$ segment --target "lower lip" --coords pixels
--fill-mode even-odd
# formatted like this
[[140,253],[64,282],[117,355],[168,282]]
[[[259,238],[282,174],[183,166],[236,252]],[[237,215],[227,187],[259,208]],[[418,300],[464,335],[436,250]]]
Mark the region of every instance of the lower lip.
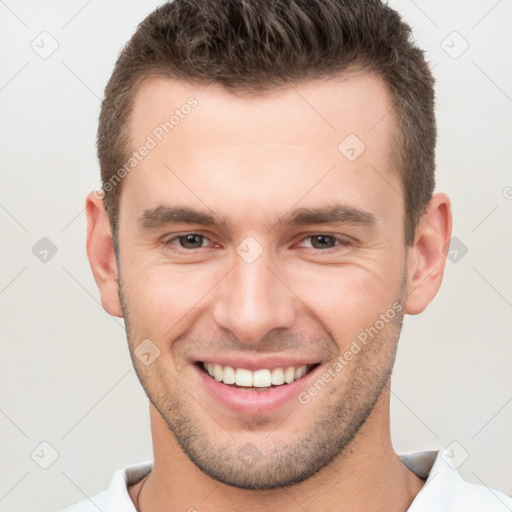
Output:
[[270,413],[279,409],[289,402],[294,400],[298,403],[298,394],[306,388],[309,382],[319,370],[320,366],[314,368],[301,378],[291,383],[273,387],[264,391],[242,390],[224,384],[214,379],[194,364],[193,366],[199,377],[210,395],[220,404],[233,412],[246,415],[258,415]]

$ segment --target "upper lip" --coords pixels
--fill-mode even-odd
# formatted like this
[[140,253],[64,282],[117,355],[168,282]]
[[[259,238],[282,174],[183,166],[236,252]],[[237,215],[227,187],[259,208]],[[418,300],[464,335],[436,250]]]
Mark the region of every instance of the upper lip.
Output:
[[321,361],[310,358],[298,357],[294,356],[276,355],[259,356],[235,355],[229,356],[211,356],[200,357],[193,360],[194,363],[203,362],[215,364],[219,364],[223,366],[230,366],[236,369],[247,369],[253,371],[261,369],[267,369],[295,367],[306,365],[310,366],[318,363]]

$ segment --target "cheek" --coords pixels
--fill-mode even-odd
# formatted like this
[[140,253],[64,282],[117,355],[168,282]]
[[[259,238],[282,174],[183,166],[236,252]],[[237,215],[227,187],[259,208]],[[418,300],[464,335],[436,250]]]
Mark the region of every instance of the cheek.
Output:
[[345,267],[313,269],[304,268],[299,272],[294,273],[295,277],[293,281],[289,281],[290,289],[307,305],[309,316],[313,315],[330,334],[343,345],[348,344],[360,333],[366,328],[371,326],[384,314],[390,310],[400,293],[401,271],[367,266],[350,265]]
[[129,272],[122,274],[130,309],[136,312],[137,324],[142,328],[150,332],[157,339],[179,336],[207,300],[208,291],[214,287],[216,272],[213,268],[206,269],[191,265],[180,267],[156,263],[146,266],[133,264]]

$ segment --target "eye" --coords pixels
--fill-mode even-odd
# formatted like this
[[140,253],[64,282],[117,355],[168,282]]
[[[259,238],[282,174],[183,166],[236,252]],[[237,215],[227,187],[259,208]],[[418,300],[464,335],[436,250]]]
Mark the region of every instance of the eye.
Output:
[[314,249],[321,250],[326,250],[334,248],[338,246],[345,246],[350,244],[347,240],[341,239],[332,235],[324,234],[314,234],[316,235],[311,235],[304,238],[302,242],[306,242],[306,247],[310,247]]
[[187,234],[178,236],[170,239],[164,243],[165,247],[172,245],[177,242],[181,248],[186,249],[198,249],[203,247],[204,242],[208,240],[205,236],[195,233],[189,233]]
[[189,234],[178,237],[178,240],[180,245],[184,248],[189,249],[193,249],[202,247],[204,239],[204,236],[196,234]]
[[315,235],[307,238],[311,240],[312,247],[316,249],[322,249],[334,247],[336,245],[336,241],[335,237],[328,235],[323,235]]

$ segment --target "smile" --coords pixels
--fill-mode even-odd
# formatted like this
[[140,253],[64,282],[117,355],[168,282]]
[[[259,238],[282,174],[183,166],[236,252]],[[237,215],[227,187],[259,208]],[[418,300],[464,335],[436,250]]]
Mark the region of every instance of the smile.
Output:
[[202,362],[201,364],[204,371],[217,381],[236,388],[251,388],[257,391],[263,391],[278,386],[289,384],[301,378],[312,368],[317,365],[312,364],[308,365],[278,367],[271,369],[264,368],[253,371],[245,368],[234,368],[228,365],[223,365],[216,363]]
[[290,354],[265,354],[227,353],[223,355],[199,355],[190,361],[190,367],[194,376],[190,384],[191,388],[198,386],[198,399],[206,400],[203,404],[210,404],[214,415],[232,414],[248,416],[258,416],[277,413],[291,407],[303,409],[297,396],[321,375],[325,363],[313,356]]

